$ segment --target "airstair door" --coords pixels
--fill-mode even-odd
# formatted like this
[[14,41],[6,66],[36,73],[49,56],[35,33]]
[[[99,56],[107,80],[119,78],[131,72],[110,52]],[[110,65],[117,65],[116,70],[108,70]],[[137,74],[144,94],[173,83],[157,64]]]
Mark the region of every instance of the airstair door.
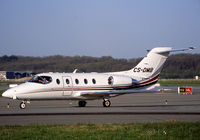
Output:
[[73,92],[73,87],[72,78],[69,76],[65,76],[61,77],[63,78],[63,96],[71,96]]

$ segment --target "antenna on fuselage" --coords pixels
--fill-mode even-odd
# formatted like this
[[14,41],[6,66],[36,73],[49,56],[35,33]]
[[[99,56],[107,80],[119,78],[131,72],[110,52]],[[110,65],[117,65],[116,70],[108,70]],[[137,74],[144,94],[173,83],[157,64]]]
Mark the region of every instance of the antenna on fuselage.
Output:
[[75,73],[76,73],[78,69],[76,69],[72,72]]

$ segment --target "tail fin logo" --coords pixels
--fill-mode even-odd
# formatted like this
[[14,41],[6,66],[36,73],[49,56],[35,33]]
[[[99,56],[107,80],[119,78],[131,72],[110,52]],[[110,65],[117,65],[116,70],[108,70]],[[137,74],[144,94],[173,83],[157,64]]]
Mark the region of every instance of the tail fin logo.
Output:
[[150,73],[155,69],[151,67],[152,68],[139,68],[141,67],[137,68],[137,67],[133,69],[133,72],[139,72]]

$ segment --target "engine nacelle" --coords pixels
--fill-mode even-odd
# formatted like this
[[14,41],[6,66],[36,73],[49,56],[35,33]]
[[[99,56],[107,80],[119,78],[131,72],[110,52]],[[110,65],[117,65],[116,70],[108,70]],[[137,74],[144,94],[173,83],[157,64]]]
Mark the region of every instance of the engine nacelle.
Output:
[[108,81],[108,83],[110,86],[118,88],[119,86],[119,88],[122,87],[128,87],[132,85],[132,78],[127,76],[121,76],[111,75],[113,76],[109,76]]

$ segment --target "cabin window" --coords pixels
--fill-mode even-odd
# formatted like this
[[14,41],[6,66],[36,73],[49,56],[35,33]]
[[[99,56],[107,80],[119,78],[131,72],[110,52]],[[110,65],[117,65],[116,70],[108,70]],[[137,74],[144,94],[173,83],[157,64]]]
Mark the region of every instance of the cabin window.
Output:
[[94,79],[92,79],[92,83],[95,84],[96,84],[96,80]]
[[52,78],[49,76],[34,76],[29,80],[27,81],[30,82],[31,82],[43,84],[47,84],[52,82]]
[[66,79],[66,84],[70,84],[70,83],[69,79]]
[[77,79],[75,79],[75,83],[78,84],[79,84],[79,80]]
[[113,85],[114,80],[112,76],[111,75],[108,79],[108,83],[109,85]]
[[60,84],[60,80],[58,79],[56,79],[57,84],[59,85]]
[[84,79],[84,83],[87,84],[88,82],[88,80],[86,79]]

